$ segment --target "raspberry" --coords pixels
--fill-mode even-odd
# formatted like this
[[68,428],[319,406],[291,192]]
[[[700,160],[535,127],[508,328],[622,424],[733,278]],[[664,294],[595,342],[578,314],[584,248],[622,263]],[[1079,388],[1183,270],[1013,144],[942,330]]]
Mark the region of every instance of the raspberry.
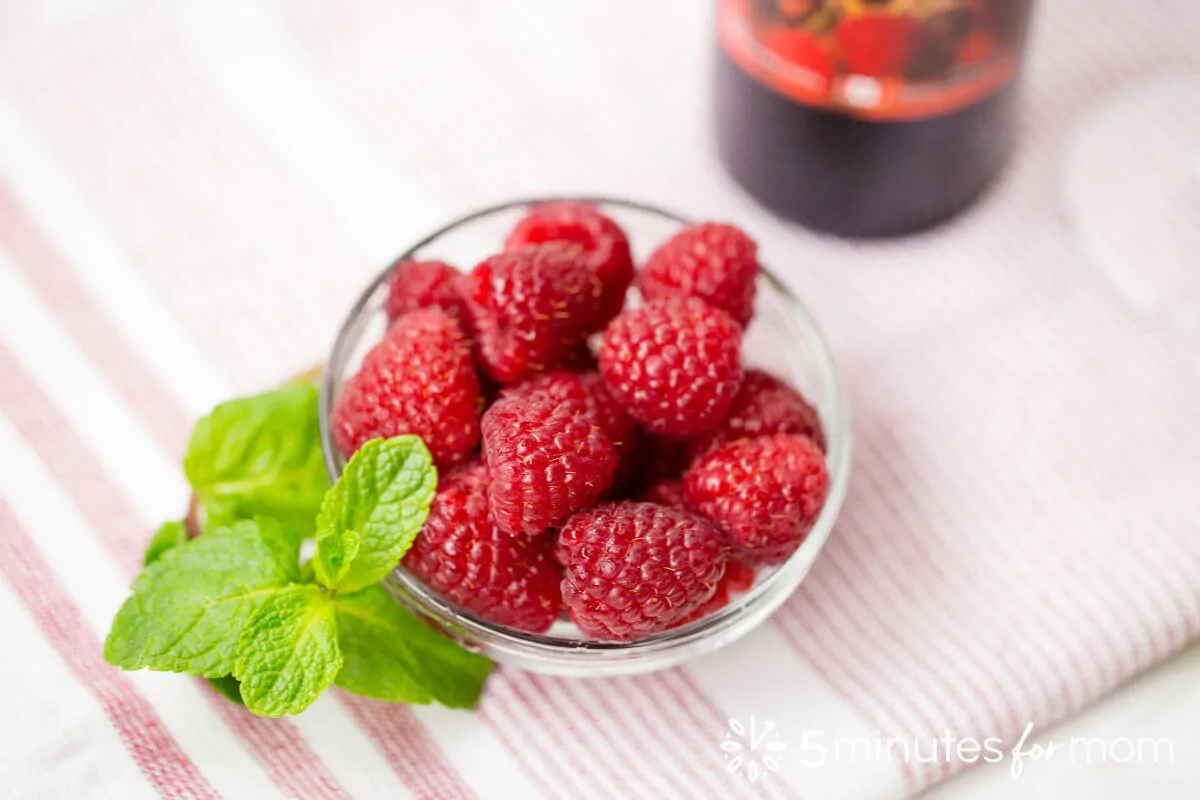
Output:
[[463,328],[464,333],[468,333],[469,316],[464,302],[457,289],[457,282],[461,277],[461,273],[451,265],[440,261],[404,261],[395,265],[388,282],[388,295],[385,302],[385,309],[389,322],[393,322],[402,315],[422,308],[433,307],[441,308]]
[[666,629],[701,606],[713,595],[725,569],[726,553],[719,532],[706,521],[689,512],[648,503],[623,502],[603,504],[571,517],[559,532],[555,555],[567,565],[562,587],[563,600],[577,626],[588,635],[601,639],[632,640]]
[[678,627],[703,618],[726,606],[734,597],[749,590],[753,584],[755,576],[755,569],[729,558],[725,572],[712,597],[689,615],[678,622],[674,627]]
[[560,589],[562,573],[552,556],[551,537],[515,537],[499,529],[488,511],[486,466],[477,461],[452,472],[440,483],[424,526],[403,561],[404,567],[443,597],[500,624],[538,633],[546,631],[558,617],[562,608]]
[[422,437],[439,468],[459,462],[474,450],[480,435],[480,385],[472,363],[469,343],[456,323],[442,309],[430,308],[407,313],[391,326],[380,343],[367,353],[358,372],[346,382],[331,414],[334,439],[339,451],[347,458],[371,438],[390,438],[407,432]]
[[637,495],[636,500],[643,502],[654,503],[665,506],[682,508],[686,508],[686,496],[682,481],[671,479],[661,479],[651,483]]
[[594,329],[600,329],[619,313],[623,306],[627,289],[634,277],[634,268],[629,242],[625,234],[617,224],[590,204],[573,201],[559,201],[536,206],[517,225],[509,236],[504,248],[511,249],[554,241],[566,241],[576,243],[583,248],[587,262],[602,285],[602,295]]
[[717,427],[736,395],[743,371],[740,362],[741,330],[728,314],[696,298],[673,298],[652,302],[643,307],[624,312],[613,321],[605,332],[600,360],[602,373],[610,392],[625,411],[651,433],[676,438],[691,438]]
[[820,449],[825,450],[825,441],[819,417],[814,409],[801,394],[776,377],[757,369],[750,369],[745,372],[741,386],[724,420],[716,430],[691,444],[689,450],[693,460],[727,443],[740,438],[751,438],[780,433],[802,434],[809,437]]
[[575,398],[586,403],[595,420],[608,435],[622,460],[632,457],[637,443],[637,425],[618,405],[609,393],[600,374],[594,371],[584,372],[559,371],[545,374],[504,391],[504,397],[520,397],[536,392],[545,392],[557,399]]
[[693,296],[728,312],[743,328],[752,318],[758,268],[756,243],[743,232],[734,226],[714,223],[705,223],[685,228],[651,254],[639,278],[639,286],[642,296],[648,301],[680,296]]
[[490,376],[501,383],[513,383],[556,367],[569,357],[577,358],[591,331],[600,295],[600,284],[584,258],[582,249],[576,244],[552,242],[544,245],[511,250],[486,259],[461,281],[460,286],[471,313],[481,365]]
[[622,409],[609,391],[602,375],[597,368],[589,371],[577,373],[580,383],[590,396],[595,411],[602,424],[614,437],[614,442],[620,443],[635,440],[637,433],[637,425]]
[[779,434],[760,438],[738,440],[713,451],[696,462],[684,477],[689,506],[713,523],[724,532],[736,558],[752,565],[781,563],[796,550],[817,519],[828,493],[829,479],[823,455],[808,437],[790,434]]
[[490,507],[497,524],[508,533],[536,535],[566,519],[571,513],[591,505],[611,485],[618,460],[617,451],[586,400],[574,396],[557,397],[549,391],[531,391],[498,400],[484,415],[482,423],[484,456],[488,467]]

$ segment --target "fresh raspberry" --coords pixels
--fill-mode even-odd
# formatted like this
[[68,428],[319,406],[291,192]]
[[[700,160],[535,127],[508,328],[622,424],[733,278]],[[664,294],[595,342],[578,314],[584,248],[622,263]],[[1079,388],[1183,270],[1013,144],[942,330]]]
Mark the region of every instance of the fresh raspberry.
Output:
[[751,565],[781,563],[796,550],[815,522],[828,495],[829,479],[823,454],[808,437],[791,434],[779,434],[760,438],[737,440],[704,456],[685,475],[685,485],[689,506],[720,528],[725,534],[735,557]]
[[507,389],[503,393],[505,397],[520,397],[536,392],[545,392],[558,400],[575,399],[585,402],[596,421],[608,435],[623,461],[633,456],[637,442],[637,425],[618,405],[609,393],[601,375],[596,371],[580,372],[557,371],[534,378],[527,382]]
[[484,455],[489,473],[490,508],[497,524],[508,533],[536,535],[566,519],[571,513],[591,505],[611,485],[618,461],[617,451],[586,400],[575,397],[557,397],[545,390],[499,399],[484,415],[482,423]]
[[689,438],[712,430],[720,423],[737,392],[742,375],[740,360],[741,329],[727,313],[696,298],[688,297],[655,301],[617,316],[605,332],[601,354],[601,370],[610,392],[630,416],[652,433],[677,438]]
[[602,295],[594,329],[600,329],[622,310],[627,289],[634,277],[634,267],[628,239],[617,223],[590,204],[574,201],[560,201],[537,205],[517,225],[507,239],[505,249],[512,249],[554,241],[566,241],[576,243],[583,248],[587,262],[602,285]]
[[393,322],[403,314],[423,308],[434,307],[441,308],[458,323],[465,333],[469,332],[469,318],[464,301],[458,291],[457,284],[462,274],[454,267],[442,261],[404,261],[395,265],[388,281],[388,295],[385,302],[385,309],[389,322]]
[[479,358],[485,371],[500,383],[512,383],[557,367],[568,357],[577,357],[593,327],[596,309],[600,296],[600,284],[589,266],[579,245],[558,242],[508,251],[486,259],[459,283],[471,313]]
[[635,499],[641,502],[648,502],[671,507],[686,508],[686,495],[682,481],[674,479],[661,479],[651,483],[637,494]]
[[604,504],[572,516],[560,530],[555,554],[567,567],[562,586],[563,599],[578,627],[587,634],[599,639],[632,640],[666,629],[701,606],[713,595],[725,569],[726,555],[720,533],[706,521],[689,512],[648,503],[621,502]]
[[712,597],[689,615],[678,622],[673,627],[681,626],[704,618],[726,606],[735,597],[749,590],[753,585],[756,573],[754,569],[734,559],[728,559],[727,568]]
[[452,472],[439,485],[424,527],[403,560],[404,567],[443,597],[500,624],[538,633],[546,631],[562,611],[561,588],[562,571],[552,558],[553,541],[551,537],[515,537],[498,528],[488,510],[486,466],[477,461]]
[[614,443],[623,454],[632,452],[637,444],[638,432],[637,424],[620,406],[610,392],[601,373],[596,369],[577,373],[580,383],[588,393],[596,414],[601,423],[609,433]]
[[801,394],[777,378],[761,370],[750,369],[745,372],[741,386],[724,420],[716,430],[689,445],[690,457],[694,460],[731,441],[742,438],[752,438],[781,433],[801,434],[809,437],[821,450],[825,450],[825,440],[818,414]]
[[916,49],[920,27],[918,22],[907,17],[885,13],[877,13],[843,19],[838,25],[834,33],[842,59],[847,71],[854,74],[878,78],[885,78],[899,73],[912,57]]
[[755,280],[758,271],[757,244],[738,228],[718,223],[705,223],[686,227],[650,255],[639,277],[639,288],[644,298],[649,301],[681,296],[698,297],[713,306],[725,310],[743,327],[751,320],[756,287]]
[[458,326],[441,308],[426,308],[402,316],[389,329],[382,340],[367,353],[358,372],[346,382],[334,406],[332,417],[333,437],[340,452],[347,458],[368,440],[411,433],[421,436],[439,468],[449,466],[462,460],[473,451],[480,437],[480,385],[473,367],[469,343]]

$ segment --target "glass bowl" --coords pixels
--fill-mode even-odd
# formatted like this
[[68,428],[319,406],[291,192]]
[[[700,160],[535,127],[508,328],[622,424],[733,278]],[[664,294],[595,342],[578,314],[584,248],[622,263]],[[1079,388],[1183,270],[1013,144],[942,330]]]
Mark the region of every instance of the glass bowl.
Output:
[[[561,620],[547,634],[534,634],[496,624],[442,598],[402,567],[396,567],[386,584],[400,602],[468,648],[504,664],[548,674],[594,676],[640,673],[663,669],[729,644],[759,625],[788,598],[804,578],[828,538],[843,501],[848,477],[850,440],[847,409],[832,355],[817,325],[799,300],[766,269],[759,274],[755,316],[747,331],[742,354],[747,365],[765,368],[802,391],[818,410],[827,436],[827,458],[831,481],[828,499],[810,534],[784,565],[759,569],[753,587],[704,619],[632,642],[603,642],[584,639],[571,623]],[[519,200],[479,210],[450,223],[410,247],[399,259],[440,259],[467,269],[500,249],[508,233],[531,205],[554,200],[577,199],[591,202],[618,222],[629,236],[636,263],[643,263],[650,251],[673,235],[687,220],[676,214],[645,204],[618,199],[587,197]],[[332,442],[329,414],[344,381],[356,372],[364,355],[382,336],[386,328],[385,301],[390,267],[373,280],[350,310],[331,351],[322,381],[320,404],[321,437],[328,470],[335,480],[345,463]],[[630,291],[630,301],[637,304],[636,291]]]

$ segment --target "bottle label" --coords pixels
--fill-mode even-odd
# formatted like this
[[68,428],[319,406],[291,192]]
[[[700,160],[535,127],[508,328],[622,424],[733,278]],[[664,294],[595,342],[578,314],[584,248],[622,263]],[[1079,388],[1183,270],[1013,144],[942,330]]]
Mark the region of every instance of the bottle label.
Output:
[[913,120],[941,115],[975,103],[1006,85],[1017,73],[1032,0],[718,0],[718,38],[726,53],[742,70],[770,88],[798,102],[872,120]]

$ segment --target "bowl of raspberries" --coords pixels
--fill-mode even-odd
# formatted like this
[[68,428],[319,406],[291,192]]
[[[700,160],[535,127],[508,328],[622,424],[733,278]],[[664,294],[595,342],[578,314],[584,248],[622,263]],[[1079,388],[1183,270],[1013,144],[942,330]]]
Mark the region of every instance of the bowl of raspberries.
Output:
[[551,198],[507,203],[470,214],[433,233],[401,255],[361,294],[338,335],[325,371],[321,395],[321,432],[327,463],[334,478],[357,449],[370,439],[416,433],[425,441],[440,475],[427,521],[387,583],[399,601],[464,645],[504,663],[551,674],[592,675],[635,673],[667,667],[730,643],[766,619],[799,585],[828,537],[844,496],[850,457],[847,413],[829,348],[804,306],[759,263],[756,243],[735,225],[693,222],[653,206],[607,198]]

